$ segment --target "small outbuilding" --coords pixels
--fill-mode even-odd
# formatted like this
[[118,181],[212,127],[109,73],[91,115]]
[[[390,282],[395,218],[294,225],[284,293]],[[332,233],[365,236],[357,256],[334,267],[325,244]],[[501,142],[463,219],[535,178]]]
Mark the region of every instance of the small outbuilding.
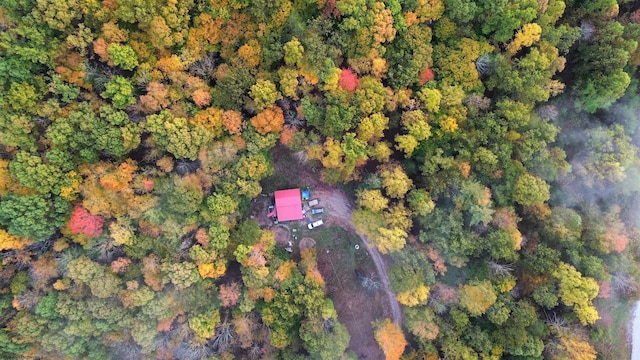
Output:
[[275,210],[267,216],[276,216],[279,222],[285,221],[300,220],[304,218],[300,189],[288,189],[286,190],[279,190],[274,192],[275,200]]

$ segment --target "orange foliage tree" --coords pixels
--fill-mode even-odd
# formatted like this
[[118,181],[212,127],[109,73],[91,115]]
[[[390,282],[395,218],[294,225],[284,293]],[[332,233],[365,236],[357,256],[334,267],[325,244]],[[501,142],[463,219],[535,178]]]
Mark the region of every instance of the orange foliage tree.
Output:
[[242,116],[239,112],[231,110],[226,110],[223,115],[223,125],[227,132],[232,135],[237,135],[241,133],[242,127]]
[[260,134],[264,135],[270,132],[280,132],[284,124],[284,118],[283,113],[281,108],[276,106],[270,106],[258,114],[250,120],[252,124]]
[[169,102],[168,98],[169,92],[167,86],[159,82],[152,82],[147,85],[147,94],[140,97],[140,104],[146,113],[153,113],[158,111],[169,106]]
[[375,332],[375,338],[380,347],[384,352],[386,360],[399,360],[407,344],[407,343],[400,327],[387,318],[382,323]]

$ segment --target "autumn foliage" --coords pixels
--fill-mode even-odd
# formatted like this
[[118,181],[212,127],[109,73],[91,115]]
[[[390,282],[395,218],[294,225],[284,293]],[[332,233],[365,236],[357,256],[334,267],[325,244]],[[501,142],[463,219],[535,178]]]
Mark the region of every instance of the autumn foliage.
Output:
[[97,215],[93,215],[85,209],[81,207],[76,207],[73,211],[68,226],[72,233],[77,234],[83,234],[87,236],[97,236],[102,234],[103,229],[104,217]]
[[251,119],[251,123],[256,129],[260,134],[266,134],[270,132],[280,132],[284,124],[284,119],[283,112],[281,108],[277,106],[270,106],[261,112]]
[[420,74],[419,84],[422,85],[434,79],[435,77],[432,69],[430,68],[425,68]]
[[357,88],[359,84],[359,80],[357,74],[350,69],[342,69],[342,70],[338,84],[340,87],[346,91],[352,92]]
[[407,344],[407,343],[403,333],[399,326],[394,323],[389,319],[385,319],[375,332],[375,338],[380,347],[384,352],[386,360],[399,360]]
[[240,297],[240,287],[238,283],[234,282],[233,283],[225,284],[220,285],[218,298],[220,299],[223,307],[230,307],[236,305]]

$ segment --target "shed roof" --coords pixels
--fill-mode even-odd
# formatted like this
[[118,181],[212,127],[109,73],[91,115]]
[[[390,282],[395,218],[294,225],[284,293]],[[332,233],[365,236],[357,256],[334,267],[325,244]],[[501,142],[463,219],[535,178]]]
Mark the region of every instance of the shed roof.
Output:
[[304,218],[302,211],[302,206],[300,189],[289,189],[276,191],[274,194],[275,198],[275,205],[278,221],[300,220]]

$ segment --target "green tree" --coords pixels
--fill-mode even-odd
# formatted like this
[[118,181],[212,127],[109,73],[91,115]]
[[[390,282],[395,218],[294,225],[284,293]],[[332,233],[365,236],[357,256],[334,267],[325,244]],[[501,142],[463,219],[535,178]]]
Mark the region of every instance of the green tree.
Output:
[[203,126],[194,126],[189,124],[186,118],[178,117],[174,117],[172,113],[164,109],[160,114],[147,116],[146,120],[143,125],[143,129],[152,134],[154,140],[159,146],[175,156],[177,158],[186,158],[192,160],[197,159],[198,153],[211,138],[211,134]]
[[288,42],[283,45],[285,55],[284,56],[285,63],[290,66],[299,64],[302,59],[304,52],[304,48],[300,42],[295,36]]
[[254,100],[259,111],[261,111],[268,107],[272,105],[278,100],[282,98],[281,94],[276,88],[275,84],[268,80],[261,80],[257,80],[256,84],[252,86],[249,93]]
[[138,66],[138,60],[136,54],[132,48],[128,45],[122,45],[115,43],[111,43],[108,47],[107,51],[113,62],[117,65],[126,70],[132,70]]
[[136,100],[133,94],[133,87],[131,83],[127,78],[117,75],[116,74],[105,86],[105,91],[101,93],[102,97],[112,100],[113,106],[117,109],[122,109],[127,107],[127,106],[135,104]]
[[44,240],[53,235],[57,228],[63,225],[69,216],[71,207],[68,201],[58,197],[52,197],[40,195],[20,195],[10,193],[0,199],[0,224],[6,227],[9,233],[18,236],[23,236],[38,241]]
[[349,343],[350,337],[346,327],[338,322],[336,318],[323,319],[321,318],[310,318],[302,321],[300,332],[300,337],[303,341],[303,346],[309,353],[312,359],[327,360],[340,358],[344,353]]
[[550,198],[550,187],[545,181],[540,178],[527,173],[525,173],[518,178],[513,190],[513,200],[518,203],[527,206],[532,206],[541,205]]

